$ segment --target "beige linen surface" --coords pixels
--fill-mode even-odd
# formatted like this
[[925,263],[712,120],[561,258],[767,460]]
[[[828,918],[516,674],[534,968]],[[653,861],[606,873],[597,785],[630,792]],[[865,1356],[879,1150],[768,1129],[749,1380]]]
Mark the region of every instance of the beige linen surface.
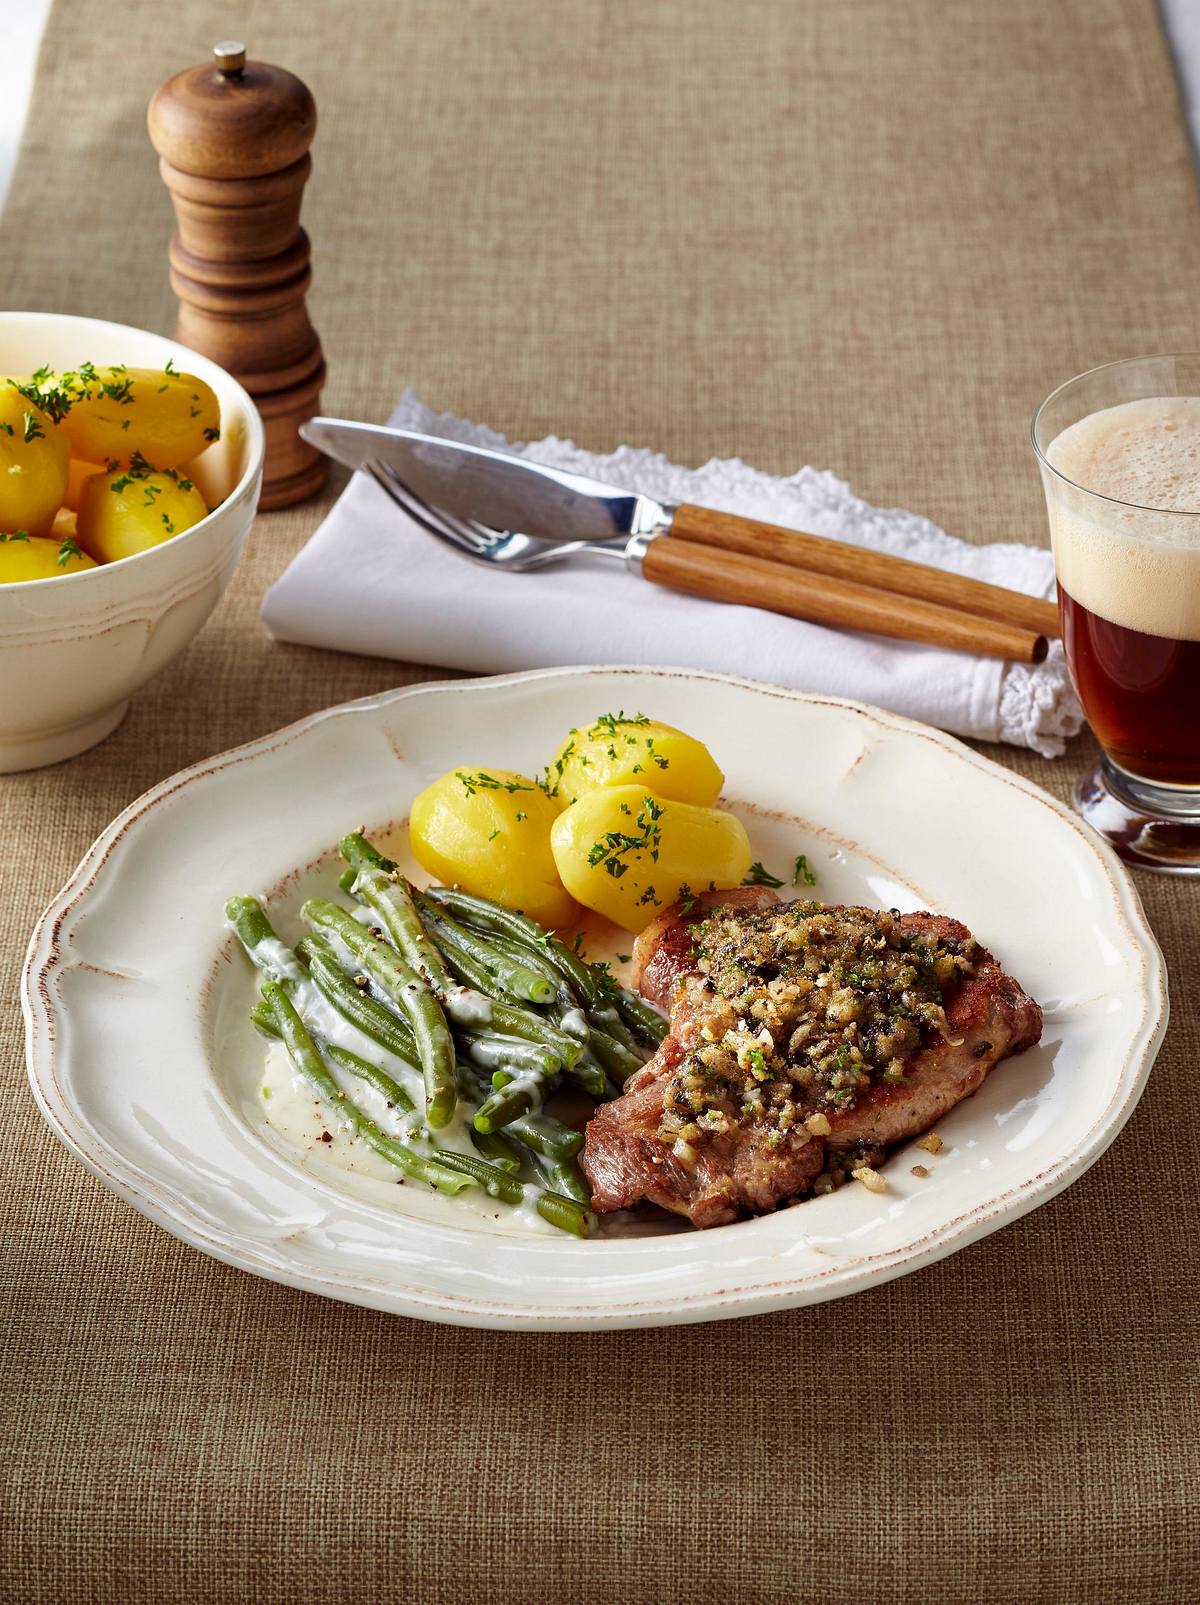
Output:
[[[142,1219],[71,1162],[41,1123],[25,1084],[15,988],[32,921],[102,825],[146,787],[181,766],[337,700],[422,677],[402,667],[269,644],[256,602],[322,513],[316,504],[259,520],[233,591],[189,652],[142,696],[115,737],[71,764],[0,781],[6,871],[0,917],[3,990],[3,1491],[0,1596],[11,1601],[577,1601],[1175,1601],[1200,1596],[1195,1246],[1200,1198],[1191,1132],[1197,1070],[1196,888],[1145,878],[1138,883],[1170,964],[1176,1019],[1141,1106],[1109,1155],[1053,1204],[937,1266],[849,1301],[723,1326],[588,1336],[510,1336],[415,1324],[278,1288],[206,1259]],[[322,113],[305,219],[315,243],[313,309],[329,358],[328,410],[380,418],[408,382],[430,401],[526,438],[556,430],[595,448],[646,442],[685,462],[737,453],[774,472],[810,462],[842,472],[870,500],[917,508],[965,537],[1039,539],[1043,520],[1025,433],[1032,405],[1054,383],[1097,360],[1195,346],[1200,218],[1170,67],[1151,0],[684,0],[443,4],[443,0],[157,5],[147,0],[58,0],[0,246],[0,300],[170,328],[165,263],[170,214],[143,125],[155,84],[231,31],[310,81]],[[1007,750],[995,756],[1063,797],[1092,754],[1086,738],[1057,766]]]

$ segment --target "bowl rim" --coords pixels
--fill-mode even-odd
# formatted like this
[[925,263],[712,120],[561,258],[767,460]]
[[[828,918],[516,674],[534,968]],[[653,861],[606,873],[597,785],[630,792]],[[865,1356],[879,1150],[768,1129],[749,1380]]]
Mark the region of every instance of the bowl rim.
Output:
[[[217,515],[245,497],[262,469],[265,450],[265,432],[261,416],[251,396],[234,376],[210,358],[155,330],[81,315],[30,310],[0,309],[0,339],[6,326],[19,322],[87,326],[150,336],[174,347],[192,361],[218,374],[236,390],[244,402],[248,429],[248,456],[247,467],[228,495],[195,524],[164,542],[128,557],[73,572],[33,579],[6,582],[0,586],[0,596],[26,593],[35,588],[85,582],[96,575],[154,558],[165,548],[173,547],[210,528]],[[204,371],[199,371],[197,377],[205,378]]]

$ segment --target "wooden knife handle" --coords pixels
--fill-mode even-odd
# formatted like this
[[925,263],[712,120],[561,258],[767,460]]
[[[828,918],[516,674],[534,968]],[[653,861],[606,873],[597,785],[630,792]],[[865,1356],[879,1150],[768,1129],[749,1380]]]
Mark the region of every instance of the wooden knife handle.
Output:
[[786,563],[815,573],[913,597],[983,617],[1020,626],[1037,635],[1056,637],[1061,633],[1057,606],[1051,602],[892,555],[685,503],[676,508],[669,531],[673,536],[725,550]]
[[708,546],[669,535],[650,540],[643,562],[643,577],[666,587],[713,600],[753,606],[784,615],[837,628],[858,630],[1012,661],[1041,662],[1048,648],[1044,634],[1016,625],[968,615],[959,610],[877,589],[857,582],[804,571],[766,558],[717,551]]

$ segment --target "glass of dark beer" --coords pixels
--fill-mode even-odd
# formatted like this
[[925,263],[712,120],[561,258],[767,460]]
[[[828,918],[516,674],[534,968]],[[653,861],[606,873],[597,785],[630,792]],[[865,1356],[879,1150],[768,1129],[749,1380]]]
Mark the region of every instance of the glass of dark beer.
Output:
[[1200,355],[1178,355],[1113,362],[1072,379],[1048,396],[1033,420],[1033,441],[1041,469],[1054,552],[1064,647],[1077,695],[1102,749],[1101,765],[1079,786],[1079,811],[1127,860],[1164,872],[1200,875]]

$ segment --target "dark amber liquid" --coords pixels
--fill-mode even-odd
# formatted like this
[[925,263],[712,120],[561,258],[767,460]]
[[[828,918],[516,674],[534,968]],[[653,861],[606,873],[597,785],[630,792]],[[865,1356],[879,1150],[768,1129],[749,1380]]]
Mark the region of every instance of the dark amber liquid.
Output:
[[1166,638],[1119,626],[1087,610],[1060,588],[1060,609],[1065,650],[1080,703],[1101,745],[1123,770],[1152,782],[1200,787],[1200,642]]

